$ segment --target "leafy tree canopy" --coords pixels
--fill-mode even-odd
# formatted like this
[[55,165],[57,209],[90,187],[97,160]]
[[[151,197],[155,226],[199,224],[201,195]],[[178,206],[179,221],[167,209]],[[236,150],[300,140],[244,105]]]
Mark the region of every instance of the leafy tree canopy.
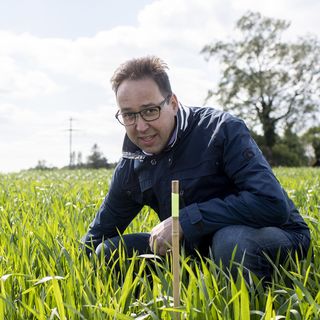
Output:
[[101,168],[108,168],[109,166],[107,159],[105,158],[103,154],[100,150],[97,144],[94,144],[91,150],[91,154],[88,157],[86,166],[89,168],[96,168],[94,169]]
[[214,57],[219,60],[223,72],[217,88],[209,91],[207,96],[207,100],[215,96],[224,109],[233,113],[243,118],[254,127],[258,127],[263,131],[264,143],[269,152],[269,161],[272,156],[272,149],[276,142],[278,129],[288,126],[297,130],[305,126],[307,119],[314,118],[320,103],[319,93],[320,85],[320,45],[318,39],[314,36],[308,36],[299,39],[293,43],[285,42],[281,39],[283,32],[289,28],[290,23],[284,20],[265,17],[258,13],[248,12],[236,22],[236,30],[239,35],[236,39],[227,42],[217,41],[205,46],[201,52],[208,60]]

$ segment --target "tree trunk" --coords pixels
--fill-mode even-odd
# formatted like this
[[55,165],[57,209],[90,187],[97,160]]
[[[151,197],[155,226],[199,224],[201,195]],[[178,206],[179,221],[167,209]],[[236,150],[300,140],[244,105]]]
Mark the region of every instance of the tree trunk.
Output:
[[265,156],[271,165],[273,164],[273,154],[272,149],[276,142],[275,121],[270,116],[270,115],[272,108],[272,103],[266,103],[262,96],[262,101],[261,106],[262,104],[262,109],[259,113],[258,115],[263,128],[264,144]]
[[276,140],[275,125],[273,121],[268,117],[266,118],[264,118],[262,124],[263,124],[264,140],[265,147],[266,153],[265,155],[268,161],[272,166],[273,163],[273,153],[272,151],[274,144],[275,146]]

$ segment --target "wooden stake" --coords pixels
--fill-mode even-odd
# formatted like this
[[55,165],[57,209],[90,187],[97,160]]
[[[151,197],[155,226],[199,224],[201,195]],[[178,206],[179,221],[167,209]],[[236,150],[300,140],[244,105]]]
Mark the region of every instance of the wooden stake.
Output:
[[[172,258],[173,280],[173,290],[174,306],[175,308],[179,307],[180,303],[180,272],[179,259],[180,255],[179,250],[180,246],[179,241],[179,181],[173,179],[172,184],[172,201],[171,205],[172,209],[172,221],[173,219],[172,226]],[[180,319],[180,313],[176,312],[175,315],[175,319]]]

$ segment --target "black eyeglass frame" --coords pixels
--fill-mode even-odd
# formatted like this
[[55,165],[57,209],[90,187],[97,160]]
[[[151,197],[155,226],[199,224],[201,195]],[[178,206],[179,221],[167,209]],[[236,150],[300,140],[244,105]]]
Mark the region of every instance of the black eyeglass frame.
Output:
[[[151,106],[144,109],[138,112],[125,112],[121,113],[119,109],[115,115],[115,116],[119,123],[124,126],[131,126],[136,124],[137,120],[137,116],[139,115],[143,120],[147,122],[151,122],[156,120],[160,118],[161,112],[160,112],[163,107],[167,101],[167,100],[171,98],[172,94],[170,94],[172,93],[168,94],[166,98],[157,105]],[[151,120],[145,119],[143,115],[146,111],[150,109],[154,109],[154,108],[158,109],[158,113],[157,117]],[[132,124],[124,124],[120,119],[120,118],[123,114],[127,114],[128,113],[135,116],[134,120]]]

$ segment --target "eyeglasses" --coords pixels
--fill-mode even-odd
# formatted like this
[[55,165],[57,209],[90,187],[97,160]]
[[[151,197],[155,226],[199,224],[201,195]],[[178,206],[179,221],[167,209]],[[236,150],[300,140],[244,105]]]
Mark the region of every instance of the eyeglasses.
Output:
[[120,123],[121,124],[125,126],[130,126],[135,124],[137,120],[137,116],[139,115],[144,121],[149,122],[157,120],[160,116],[160,113],[161,109],[167,101],[171,96],[171,94],[169,94],[164,100],[159,103],[159,105],[146,108],[138,112],[126,112],[120,113],[119,109],[115,116]]

